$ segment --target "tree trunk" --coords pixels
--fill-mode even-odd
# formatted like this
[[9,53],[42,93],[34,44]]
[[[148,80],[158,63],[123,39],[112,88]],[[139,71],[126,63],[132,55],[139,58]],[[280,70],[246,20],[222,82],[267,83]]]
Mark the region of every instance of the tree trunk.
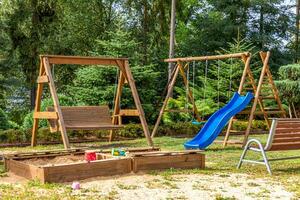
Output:
[[28,60],[28,62],[30,70],[29,74],[27,74],[28,78],[29,78],[28,82],[30,83],[30,103],[31,109],[34,109],[35,103],[36,94],[35,81],[37,77],[38,65],[37,67],[38,51],[38,45],[39,37],[38,32],[39,18],[39,14],[37,9],[38,1],[39,0],[31,0],[32,17],[31,20],[32,24],[31,33],[31,39],[32,43]]
[[296,11],[296,27],[295,42],[295,54],[294,61],[297,62],[299,61],[298,55],[299,49],[299,22],[300,18],[299,16],[300,4],[300,0],[297,0]]
[[[171,13],[170,30],[170,37],[169,54],[169,58],[173,58],[175,53],[174,49],[175,45],[175,32],[176,14],[176,0],[172,0]],[[174,67],[174,65],[173,63],[169,63],[168,68],[168,82],[170,81]],[[172,92],[170,93],[172,94]],[[170,95],[172,96],[174,95]]]

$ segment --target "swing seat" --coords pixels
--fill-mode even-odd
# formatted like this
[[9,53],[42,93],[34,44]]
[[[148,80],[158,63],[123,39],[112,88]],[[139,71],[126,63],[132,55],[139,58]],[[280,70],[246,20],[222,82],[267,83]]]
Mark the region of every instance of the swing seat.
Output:
[[202,125],[206,123],[206,121],[200,121],[200,122],[196,120],[192,120],[192,124],[195,125]]
[[[116,130],[120,129],[124,127],[123,125],[116,125],[112,124],[112,122],[111,117],[109,112],[109,108],[106,104],[102,106],[79,106],[73,107],[63,106],[61,107],[63,119],[63,121],[67,130]],[[54,119],[49,119],[50,129],[51,132],[57,132],[59,128],[58,125],[58,121]],[[46,109],[49,111],[54,111],[54,107],[50,107]]]

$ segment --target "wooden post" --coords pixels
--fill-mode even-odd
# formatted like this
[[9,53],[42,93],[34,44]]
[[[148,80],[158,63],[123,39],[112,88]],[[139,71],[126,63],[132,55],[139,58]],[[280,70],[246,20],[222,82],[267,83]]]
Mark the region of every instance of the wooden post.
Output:
[[267,67],[268,69],[268,65],[270,54],[270,52],[267,52],[265,59],[263,63],[263,67],[261,73],[257,88],[257,90],[255,94],[255,98],[251,110],[249,118],[247,127],[244,138],[243,143],[243,145],[244,147],[248,139],[250,132],[250,128],[251,130],[252,123],[254,116],[254,115],[257,105],[259,98],[260,92],[262,87],[263,81],[266,71]]
[[186,75],[184,69],[181,64],[178,64],[181,76],[182,76],[184,84],[188,91],[186,92],[188,92],[188,96],[193,106],[193,109],[194,113],[193,113],[196,117],[198,121],[201,121],[201,117],[199,115],[198,110],[195,103],[193,94],[192,93],[192,92],[189,87],[188,81],[186,77]]
[[[277,103],[279,110],[283,111],[282,112],[281,117],[285,118],[286,116],[286,114],[281,102],[278,90],[276,86],[272,77],[272,74],[271,74],[269,65],[267,65],[266,73],[268,77],[269,81],[269,82],[271,85],[273,94]],[[266,54],[266,52],[260,52],[260,56],[263,63],[264,63],[265,59],[266,59],[268,51]]]
[[170,79],[170,84],[168,86],[167,94],[165,99],[163,103],[163,105],[161,109],[157,119],[153,130],[151,135],[152,139],[154,137],[156,133],[162,117],[165,109],[167,105],[169,99],[172,93],[172,91],[174,87],[179,71],[180,67],[178,66],[182,64],[179,61],[179,64],[175,65],[174,74],[171,80]]
[[[244,83],[245,83],[246,78],[248,71],[249,68],[250,70],[250,66],[251,54],[247,55],[249,56],[243,57],[243,60],[245,64],[242,76],[239,87],[238,92],[240,95],[242,92]],[[234,118],[232,117],[229,122],[225,136],[223,143],[223,147],[225,147],[227,144],[229,137],[231,128],[233,124],[233,120]]]
[[58,116],[58,121],[59,129],[61,133],[65,149],[69,149],[70,148],[69,141],[67,134],[67,132],[65,126],[61,109],[59,105],[59,101],[55,87],[54,81],[52,76],[49,62],[47,57],[43,57],[42,59],[46,74],[49,78],[49,87],[52,98],[53,99],[54,109],[57,112]]
[[[119,123],[120,125],[119,117],[117,116],[120,112],[120,100],[124,83],[125,81],[125,74],[124,76],[122,69],[121,71],[121,67],[119,67],[120,71],[120,74],[118,79],[118,83],[116,96],[114,100],[114,108],[112,120],[112,124],[116,124]],[[111,130],[110,132],[109,141],[110,143],[113,139],[114,135],[114,130]]]
[[135,104],[137,109],[139,113],[140,120],[144,131],[145,136],[147,140],[148,145],[154,147],[153,142],[151,137],[150,132],[148,128],[147,121],[146,122],[144,111],[141,104],[136,87],[135,82],[133,78],[131,70],[130,71],[128,60],[125,60],[124,63],[124,68],[126,72],[126,76],[128,81],[128,83],[131,89]]
[[[38,112],[40,111],[41,101],[42,94],[43,88],[43,83],[38,83],[37,89],[37,93],[35,103],[35,107],[34,112]],[[39,121],[39,119],[38,118],[34,118],[33,125],[32,133],[31,144],[32,147],[36,146],[36,137],[38,129]],[[39,76],[42,76],[44,74],[45,70],[44,68],[42,59],[40,57],[40,63]]]

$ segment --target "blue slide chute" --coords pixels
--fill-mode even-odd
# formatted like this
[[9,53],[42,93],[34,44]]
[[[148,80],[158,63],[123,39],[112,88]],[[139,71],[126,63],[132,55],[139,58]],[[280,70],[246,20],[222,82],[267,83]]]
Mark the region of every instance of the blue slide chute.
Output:
[[207,121],[201,129],[193,139],[185,143],[184,145],[186,149],[204,149],[212,143],[217,137],[221,132],[222,130],[227,124],[231,117],[232,117],[244,109],[250,103],[253,98],[253,94],[249,92],[244,96],[241,95],[236,92],[235,92],[232,98],[229,102],[229,103],[214,113]]

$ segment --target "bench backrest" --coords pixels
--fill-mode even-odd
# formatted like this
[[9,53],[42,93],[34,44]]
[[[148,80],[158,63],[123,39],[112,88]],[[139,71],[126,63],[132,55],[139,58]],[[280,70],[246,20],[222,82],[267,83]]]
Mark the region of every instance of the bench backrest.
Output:
[[270,151],[285,150],[293,150],[300,149],[300,119],[285,119],[275,118],[277,119],[273,119],[267,144],[265,148],[265,149]]
[[[64,121],[66,127],[71,127],[75,126],[77,127],[82,126],[82,127],[105,125],[111,125],[112,123],[111,117],[109,111],[109,107],[107,106],[80,106],[72,107],[62,106],[61,108]],[[57,128],[57,120],[49,120],[50,126],[55,129]],[[46,110],[53,111],[54,109],[55,108],[51,107]]]

